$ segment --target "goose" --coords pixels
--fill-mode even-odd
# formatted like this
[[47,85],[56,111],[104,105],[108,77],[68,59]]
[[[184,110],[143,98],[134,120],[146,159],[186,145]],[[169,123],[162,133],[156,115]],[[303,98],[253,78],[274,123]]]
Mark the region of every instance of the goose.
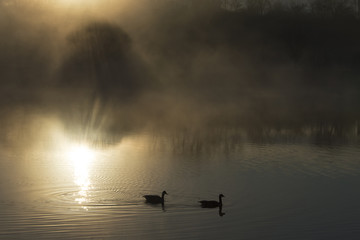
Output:
[[219,194],[219,201],[210,200],[212,201],[204,200],[198,202],[202,205],[200,206],[204,208],[209,208],[222,207],[222,197],[224,197],[224,195],[223,194]]
[[164,204],[164,195],[168,193],[165,190],[164,192],[163,190],[161,198],[159,195],[146,195],[142,196],[146,199],[146,202],[154,204],[160,204],[158,203]]

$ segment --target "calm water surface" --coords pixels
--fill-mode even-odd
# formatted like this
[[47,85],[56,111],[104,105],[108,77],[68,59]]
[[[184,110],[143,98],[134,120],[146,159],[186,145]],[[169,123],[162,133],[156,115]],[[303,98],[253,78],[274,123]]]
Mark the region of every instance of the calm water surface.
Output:
[[[173,139],[156,137],[147,134],[126,136],[114,145],[91,146],[68,139],[61,131],[33,138],[26,144],[3,141],[0,148],[0,239],[288,239],[360,239],[360,146],[355,143],[324,145],[317,145],[307,141],[292,142],[278,141],[271,143],[253,143],[245,139],[229,148],[223,147],[210,147],[208,151],[174,151]],[[201,209],[197,201],[205,199],[216,199],[219,193],[225,194],[223,209]],[[142,194],[160,194],[164,189],[168,192],[164,209],[159,205],[145,204]]]

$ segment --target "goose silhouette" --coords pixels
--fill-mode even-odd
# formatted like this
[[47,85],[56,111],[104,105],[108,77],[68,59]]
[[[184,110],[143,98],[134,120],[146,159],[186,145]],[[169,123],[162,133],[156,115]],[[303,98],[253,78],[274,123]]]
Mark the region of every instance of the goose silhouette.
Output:
[[210,200],[203,200],[198,202],[200,203],[202,208],[211,208],[222,207],[222,197],[224,197],[224,195],[223,194],[219,194],[219,201],[212,200],[208,201]]
[[164,204],[164,195],[168,193],[165,190],[164,192],[163,190],[161,198],[159,195],[145,195],[143,196],[146,200],[147,203],[157,204],[162,203],[160,204]]

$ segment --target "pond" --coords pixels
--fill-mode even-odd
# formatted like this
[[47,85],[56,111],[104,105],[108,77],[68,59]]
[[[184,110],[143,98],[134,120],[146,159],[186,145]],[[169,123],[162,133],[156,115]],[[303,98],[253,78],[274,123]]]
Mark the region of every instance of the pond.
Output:
[[[146,132],[126,135],[111,143],[93,144],[68,137],[65,130],[56,124],[39,124],[48,131],[39,134],[36,129],[29,135],[20,136],[21,130],[7,136],[7,140],[0,143],[0,239],[278,239],[358,239],[360,235],[360,193],[358,188],[360,181],[360,146],[357,139],[350,141],[334,141],[322,144],[312,141],[310,137],[292,138],[268,138],[263,141],[256,141],[244,135],[234,133],[214,142],[210,136],[194,141],[193,135],[185,134],[173,136]],[[145,203],[144,194],[161,194],[162,190],[167,190],[164,206]],[[199,200],[217,200],[220,193],[225,195],[222,208],[201,208]]]

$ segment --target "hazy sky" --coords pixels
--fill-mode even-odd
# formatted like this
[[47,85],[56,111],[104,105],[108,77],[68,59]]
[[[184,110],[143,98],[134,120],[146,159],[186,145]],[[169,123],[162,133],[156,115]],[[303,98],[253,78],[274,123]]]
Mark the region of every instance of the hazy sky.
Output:
[[334,24],[329,24],[332,20],[316,20],[306,16],[290,17],[286,21],[276,16],[265,18],[221,11],[212,11],[199,8],[188,10],[173,4],[165,4],[159,1],[109,1],[101,4],[97,2],[73,2],[64,0],[61,4],[46,4],[42,7],[35,7],[31,1],[16,6],[0,5],[0,35],[0,51],[1,111],[9,112],[28,107],[44,112],[55,112],[69,125],[83,126],[87,124],[90,128],[111,130],[133,126],[165,125],[258,124],[284,124],[313,121],[320,118],[345,121],[356,119],[359,100],[357,75],[358,53],[353,51],[359,40],[358,20],[338,21]]

